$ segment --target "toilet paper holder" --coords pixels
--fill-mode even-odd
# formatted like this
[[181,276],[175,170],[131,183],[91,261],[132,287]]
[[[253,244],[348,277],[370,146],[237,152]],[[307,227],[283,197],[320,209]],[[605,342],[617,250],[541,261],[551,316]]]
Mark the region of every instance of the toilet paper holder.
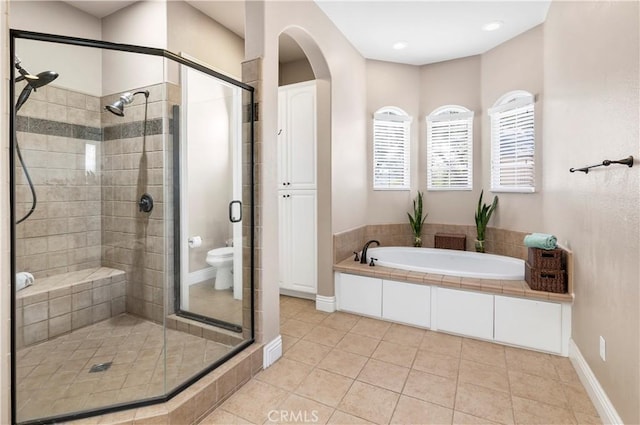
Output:
[[189,238],[188,239],[188,244],[190,248],[194,248],[199,247],[202,245],[202,238],[199,236],[194,236]]

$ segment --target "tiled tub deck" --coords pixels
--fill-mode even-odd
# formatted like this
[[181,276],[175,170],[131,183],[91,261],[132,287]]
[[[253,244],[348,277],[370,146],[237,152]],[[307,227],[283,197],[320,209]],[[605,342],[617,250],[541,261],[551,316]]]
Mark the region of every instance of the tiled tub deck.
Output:
[[16,293],[16,348],[20,348],[48,340],[75,330],[110,318],[125,312],[126,276],[124,271],[106,267],[97,267],[36,279],[32,285]]

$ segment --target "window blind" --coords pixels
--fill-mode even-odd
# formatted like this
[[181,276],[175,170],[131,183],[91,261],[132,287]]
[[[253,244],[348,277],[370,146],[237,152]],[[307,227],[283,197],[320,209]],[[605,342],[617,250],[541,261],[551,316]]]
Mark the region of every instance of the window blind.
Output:
[[492,159],[491,164],[491,190],[498,192],[535,192],[535,161],[534,105],[532,99],[530,103],[514,102],[513,107],[508,108],[509,104],[503,105],[490,111],[491,121]]
[[410,190],[410,139],[409,135],[410,117],[376,113],[374,117],[373,142],[373,188],[379,190]]
[[438,114],[434,113],[427,118],[427,190],[471,190],[473,182],[473,111],[457,112],[450,110],[446,111],[438,110]]

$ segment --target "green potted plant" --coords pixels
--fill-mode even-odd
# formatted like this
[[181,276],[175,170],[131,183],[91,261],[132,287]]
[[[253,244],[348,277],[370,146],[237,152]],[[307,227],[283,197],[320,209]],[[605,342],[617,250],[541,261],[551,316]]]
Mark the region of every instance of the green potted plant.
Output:
[[409,213],[407,213],[409,219],[409,223],[413,232],[414,236],[414,247],[422,247],[422,240],[421,236],[422,232],[422,228],[428,214],[425,213],[423,217],[423,193],[419,191],[417,195],[416,199],[413,200],[413,216]]
[[482,201],[483,197],[483,190],[481,193],[478,203],[477,210],[475,214],[475,219],[477,231],[477,237],[475,241],[475,248],[477,252],[485,252],[484,244],[486,228],[492,214],[497,206],[498,201],[498,197],[495,195],[491,205],[484,204]]

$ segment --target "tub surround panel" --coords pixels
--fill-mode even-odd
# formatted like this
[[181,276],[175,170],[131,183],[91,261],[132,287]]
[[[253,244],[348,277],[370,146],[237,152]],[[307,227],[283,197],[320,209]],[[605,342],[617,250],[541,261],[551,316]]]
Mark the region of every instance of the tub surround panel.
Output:
[[[401,224],[389,224],[367,225],[343,232],[334,235],[334,264],[343,260],[348,257],[353,256],[353,251],[360,251],[366,241],[373,239],[379,240],[382,246],[413,246],[413,234],[408,223]],[[523,243],[523,238],[529,233],[489,227],[487,227],[485,247],[487,253],[507,256],[527,260],[527,249]],[[472,225],[438,224],[433,223],[425,223],[422,234],[423,248],[434,248],[434,238],[436,233],[447,233],[462,234],[466,236],[466,251],[475,251],[476,227]]]

